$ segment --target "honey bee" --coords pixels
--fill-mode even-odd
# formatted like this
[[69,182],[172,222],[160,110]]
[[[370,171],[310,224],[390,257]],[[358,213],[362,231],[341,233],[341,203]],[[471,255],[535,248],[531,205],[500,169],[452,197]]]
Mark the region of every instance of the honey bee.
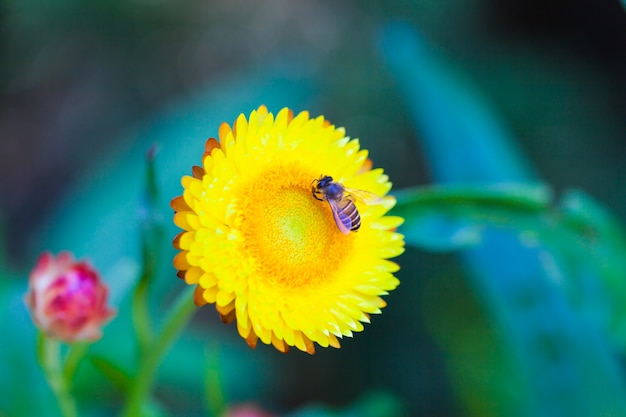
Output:
[[321,175],[319,179],[313,180],[311,188],[313,197],[320,201],[326,201],[330,206],[334,220],[337,226],[342,233],[347,234],[351,231],[357,231],[361,225],[361,218],[355,204],[356,200],[366,204],[376,204],[381,202],[382,198],[375,194],[367,191],[348,188],[337,182],[333,181],[333,177],[326,175]]

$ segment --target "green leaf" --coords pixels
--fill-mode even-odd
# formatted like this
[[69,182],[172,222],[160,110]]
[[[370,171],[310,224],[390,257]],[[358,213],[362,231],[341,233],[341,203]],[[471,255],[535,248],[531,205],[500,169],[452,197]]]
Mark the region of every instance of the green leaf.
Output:
[[0,387],[4,387],[0,396],[0,415],[5,412],[8,416],[15,417],[44,416],[51,417],[59,415],[58,407],[55,398],[45,380],[43,371],[37,361],[37,350],[36,342],[37,330],[24,304],[23,296],[26,291],[26,280],[11,279],[6,282],[6,290],[0,293],[0,303],[3,307],[0,311],[0,329],[2,329],[2,340],[0,344]]
[[577,305],[588,316],[596,322],[601,323],[602,327],[611,335],[613,340],[622,350],[626,349],[626,234],[621,223],[607,208],[587,194],[578,190],[570,190],[563,195],[559,205],[559,216],[558,221],[560,226],[551,237],[561,252],[563,268],[567,271],[568,282],[566,288]]
[[407,109],[415,125],[420,144],[424,149],[433,178],[439,182],[521,182],[535,180],[536,176],[510,131],[478,89],[462,74],[442,56],[436,48],[412,26],[406,22],[392,20],[383,29],[380,37],[381,53],[408,105]]
[[498,334],[490,318],[463,273],[458,262],[453,259],[431,279],[427,280],[419,297],[423,320],[432,336],[443,349],[446,359],[446,372],[466,407],[470,416],[485,417],[505,416],[510,417],[519,415],[516,405],[516,398],[530,396],[530,390],[526,389],[522,375],[516,373],[514,364],[509,353],[498,338]]
[[407,415],[406,405],[400,398],[392,393],[383,391],[368,392],[347,408],[339,414],[343,417],[401,417]]
[[[597,260],[577,248],[585,247],[577,241],[590,242],[587,238],[563,225],[561,213],[555,209],[517,212],[484,204],[472,209],[461,203],[444,206],[445,214],[460,222],[447,228],[441,235],[456,236],[454,232],[470,226],[483,226],[484,230],[470,229],[469,238],[441,240],[451,247],[480,240],[479,244],[469,245],[460,254],[481,308],[485,310],[510,367],[511,381],[519,381],[504,409],[517,416],[551,417],[557,415],[577,416],[626,415],[626,384],[620,362],[600,320],[603,312],[608,317],[615,315],[614,305],[604,311],[606,294],[596,273]],[[508,131],[478,92],[440,58],[426,40],[409,25],[395,22],[389,25],[383,37],[385,57],[404,94],[419,132],[416,136],[423,147],[435,181],[450,183],[458,182],[489,183],[507,181],[532,182],[537,177]],[[429,229],[413,225],[410,212],[406,242],[433,246],[433,239],[415,240],[416,233]],[[575,275],[571,264],[582,266]],[[490,401],[488,394],[475,401]],[[494,389],[491,396],[499,395]],[[455,211],[457,205],[463,209]]]
[[89,360],[94,367],[113,385],[118,392],[122,393],[127,392],[131,379],[129,374],[120,366],[113,363],[110,359],[100,356],[90,356]]
[[133,292],[132,311],[133,322],[139,345],[140,355],[145,354],[152,342],[154,328],[149,303],[149,289],[156,276],[165,236],[165,229],[163,223],[163,214],[160,210],[159,199],[159,191],[155,161],[157,147],[154,143],[146,153],[145,186],[143,200],[139,208],[139,219],[141,226],[141,253],[143,270]]
[[626,257],[626,235],[618,219],[599,203],[583,192],[574,190],[567,191],[556,206],[551,205],[551,192],[547,186],[539,184],[502,184],[498,185],[443,185],[402,190],[396,194],[398,202],[392,214],[404,217],[406,222],[400,227],[407,244],[434,251],[447,251],[464,249],[480,244],[487,229],[494,226],[509,229],[530,246],[544,245],[551,250],[544,253],[542,260],[545,271],[576,307],[579,312],[605,330],[619,349],[626,349]]
[[485,185],[438,185],[402,190],[396,193],[397,203],[391,214],[403,217],[405,221],[401,228],[407,244],[434,251],[445,251],[456,250],[480,243],[482,232],[487,225],[507,225],[516,227],[527,222],[529,216],[537,216],[549,210],[552,194],[549,188],[542,184],[504,183]]
[[407,411],[404,402],[392,393],[380,391],[373,391],[365,394],[349,405],[343,408],[336,409],[323,405],[312,405],[306,406],[292,413],[288,413],[286,417],[403,417],[407,415]]

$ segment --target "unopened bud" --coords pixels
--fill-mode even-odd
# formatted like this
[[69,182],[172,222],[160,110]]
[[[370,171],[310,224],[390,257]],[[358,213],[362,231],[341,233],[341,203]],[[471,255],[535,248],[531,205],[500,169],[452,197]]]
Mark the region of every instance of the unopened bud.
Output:
[[50,252],[44,252],[40,257],[30,275],[28,292],[25,297],[25,301],[37,326],[49,336],[66,342],[87,341],[94,341],[100,338],[102,333],[101,328],[116,315],[114,310],[106,306],[108,291],[107,287],[101,280],[97,271],[86,261],[76,262],[70,252],[62,252],[56,258]]

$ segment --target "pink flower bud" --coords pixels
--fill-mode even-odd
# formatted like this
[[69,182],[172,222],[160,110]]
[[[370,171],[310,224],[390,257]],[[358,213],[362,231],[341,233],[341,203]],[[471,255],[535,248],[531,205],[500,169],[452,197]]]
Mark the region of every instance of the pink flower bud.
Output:
[[95,341],[101,337],[101,327],[117,313],[105,305],[107,300],[108,290],[96,271],[86,262],[75,262],[71,252],[61,252],[56,258],[49,252],[45,252],[39,258],[29,277],[29,289],[25,297],[25,301],[37,326],[49,336],[68,342],[83,341]]

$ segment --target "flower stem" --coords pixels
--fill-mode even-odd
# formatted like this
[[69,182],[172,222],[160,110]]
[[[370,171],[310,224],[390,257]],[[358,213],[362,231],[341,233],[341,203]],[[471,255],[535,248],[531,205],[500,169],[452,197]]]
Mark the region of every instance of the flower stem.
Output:
[[174,303],[164,322],[160,331],[149,348],[140,359],[141,360],[138,371],[130,385],[126,405],[123,411],[122,415],[126,417],[138,417],[142,416],[142,407],[145,403],[148,396],[158,367],[167,352],[176,338],[184,328],[186,324],[192,316],[196,309],[193,299],[194,287],[190,286],[182,292]]
[[39,357],[39,361],[44,371],[46,379],[56,398],[63,417],[77,417],[77,411],[75,402],[70,393],[70,380],[66,379],[63,370],[61,358],[61,343],[55,339],[46,337],[44,334],[40,333],[39,338],[39,347],[38,351]]
[[208,410],[210,416],[222,416],[225,410],[225,406],[224,395],[222,389],[221,375],[219,363],[219,358],[220,354],[219,347],[215,347],[207,352],[208,360],[206,366],[207,368],[205,382],[206,398]]
[[146,352],[152,340],[152,324],[148,307],[148,286],[149,278],[145,271],[138,283],[133,294],[132,309],[132,318],[138,341],[140,353],[142,354]]
[[72,380],[80,363],[86,354],[89,347],[88,343],[81,342],[77,342],[70,345],[67,353],[64,360],[63,372],[64,378],[68,381]]

